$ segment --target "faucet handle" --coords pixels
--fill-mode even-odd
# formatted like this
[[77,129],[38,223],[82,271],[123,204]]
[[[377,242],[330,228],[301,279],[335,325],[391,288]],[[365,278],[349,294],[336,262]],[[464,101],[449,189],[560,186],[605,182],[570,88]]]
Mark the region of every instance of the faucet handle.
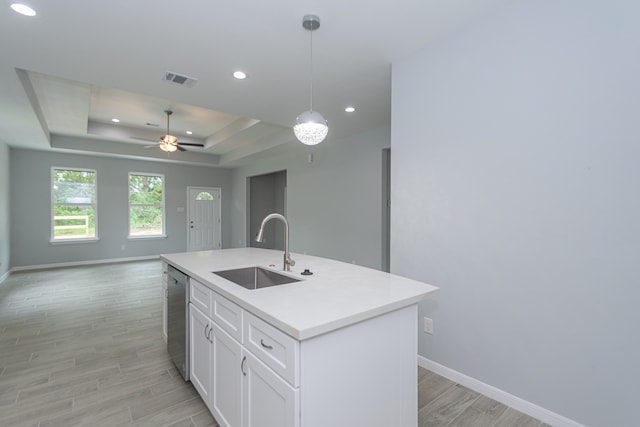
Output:
[[284,257],[284,261],[283,270],[286,271],[291,271],[290,267],[295,266],[295,260],[291,259],[291,257],[286,253],[285,253],[283,259]]

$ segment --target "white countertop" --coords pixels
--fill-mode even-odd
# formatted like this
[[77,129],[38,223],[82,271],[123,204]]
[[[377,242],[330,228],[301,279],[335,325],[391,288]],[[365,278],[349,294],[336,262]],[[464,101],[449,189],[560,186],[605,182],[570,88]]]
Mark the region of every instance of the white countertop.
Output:
[[[440,289],[431,285],[372,269],[319,257],[292,253],[292,258],[297,262],[292,272],[282,272],[283,252],[254,248],[239,248],[210,251],[164,254],[160,258],[296,339],[303,340],[416,303]],[[254,266],[256,265],[300,279],[298,282],[253,290],[246,289],[212,273],[216,271]],[[314,274],[308,277],[299,274],[307,268]]]

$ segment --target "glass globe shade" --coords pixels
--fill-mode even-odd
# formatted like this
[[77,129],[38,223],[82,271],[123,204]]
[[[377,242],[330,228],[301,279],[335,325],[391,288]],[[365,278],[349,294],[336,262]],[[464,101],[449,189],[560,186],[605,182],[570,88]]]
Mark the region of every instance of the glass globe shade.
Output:
[[328,131],[328,127],[327,122],[321,114],[312,110],[301,113],[296,119],[296,124],[293,129],[296,137],[299,141],[306,145],[315,145],[321,143],[327,135]]
[[163,141],[160,145],[160,147],[163,151],[168,152],[173,152],[177,151],[177,145],[175,144],[164,142]]
[[174,136],[169,134],[165,134],[161,139],[161,143],[162,142],[166,144],[175,144],[177,141],[177,137]]

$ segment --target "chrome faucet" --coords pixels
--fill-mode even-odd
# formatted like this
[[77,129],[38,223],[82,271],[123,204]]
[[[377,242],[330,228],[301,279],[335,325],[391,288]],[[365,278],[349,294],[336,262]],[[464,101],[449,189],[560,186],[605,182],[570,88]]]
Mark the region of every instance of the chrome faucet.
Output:
[[284,224],[285,231],[284,232],[284,256],[283,271],[291,271],[290,267],[295,266],[295,261],[291,258],[289,250],[289,225],[287,219],[282,215],[278,213],[271,213],[264,218],[255,239],[256,242],[262,242],[263,238],[263,234],[266,223],[272,219],[280,219]]

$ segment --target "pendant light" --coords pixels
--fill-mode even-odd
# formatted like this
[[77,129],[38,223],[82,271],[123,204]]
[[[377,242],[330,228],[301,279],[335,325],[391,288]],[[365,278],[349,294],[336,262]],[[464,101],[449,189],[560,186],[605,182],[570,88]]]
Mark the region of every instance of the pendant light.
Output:
[[321,143],[327,135],[328,131],[328,127],[327,122],[319,112],[313,110],[313,50],[312,33],[320,27],[320,20],[318,16],[314,15],[304,15],[303,20],[302,27],[310,32],[310,106],[309,110],[302,113],[296,118],[296,124],[293,129],[297,139],[304,144],[309,145],[315,145]]

